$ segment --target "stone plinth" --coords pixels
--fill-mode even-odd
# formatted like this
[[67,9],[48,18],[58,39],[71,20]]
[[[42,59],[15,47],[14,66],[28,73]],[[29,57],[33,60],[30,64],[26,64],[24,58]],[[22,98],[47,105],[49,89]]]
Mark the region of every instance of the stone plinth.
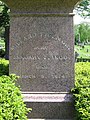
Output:
[[33,109],[32,113],[28,116],[32,119],[56,119],[73,120],[74,118],[74,110],[72,96],[70,93],[71,88],[74,87],[74,45],[73,22],[73,13],[72,13],[75,5],[80,1],[78,0],[24,0],[12,0],[6,1],[8,0],[2,0],[11,8],[11,12],[10,14],[11,18],[10,25],[10,57],[9,55],[10,61],[10,73],[14,73],[19,76],[20,76],[20,78],[17,82],[21,87],[22,92],[24,96],[24,100],[28,106],[32,107]]

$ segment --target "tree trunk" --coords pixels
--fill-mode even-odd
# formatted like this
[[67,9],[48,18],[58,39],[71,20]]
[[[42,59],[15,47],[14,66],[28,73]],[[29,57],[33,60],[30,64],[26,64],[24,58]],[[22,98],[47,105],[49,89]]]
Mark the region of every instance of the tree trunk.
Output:
[[6,26],[5,29],[5,59],[9,60],[9,30],[10,26]]

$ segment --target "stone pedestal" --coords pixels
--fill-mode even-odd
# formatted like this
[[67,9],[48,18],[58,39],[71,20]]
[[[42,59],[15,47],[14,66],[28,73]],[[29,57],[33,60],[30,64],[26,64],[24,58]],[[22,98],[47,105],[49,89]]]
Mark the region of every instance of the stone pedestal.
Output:
[[74,110],[72,96],[70,93],[71,88],[74,87],[74,46],[73,23],[73,13],[72,13],[75,5],[77,4],[79,0],[24,0],[12,0],[6,1],[8,0],[3,0],[11,9],[11,15],[10,13],[11,18],[10,25],[10,50],[9,54],[10,64],[10,73],[14,73],[19,76],[20,76],[20,78],[17,82],[17,84],[21,86],[21,89],[24,97],[24,101],[25,101],[28,107],[32,107],[33,109],[32,114],[28,115],[30,119],[46,119],[73,120],[74,118]]

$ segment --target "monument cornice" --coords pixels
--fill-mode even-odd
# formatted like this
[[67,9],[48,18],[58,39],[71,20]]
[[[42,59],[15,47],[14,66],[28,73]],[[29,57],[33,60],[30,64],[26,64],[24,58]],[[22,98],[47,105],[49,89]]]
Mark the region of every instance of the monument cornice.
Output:
[[82,0],[24,0],[26,1],[22,0],[0,0],[3,1],[7,6],[8,4],[8,6],[11,10],[11,12],[29,12],[27,11],[32,12],[38,12],[43,11],[41,12],[45,12],[49,13],[47,12],[53,12],[51,13],[55,12],[59,12],[63,13],[64,12],[68,12],[68,13],[73,11],[75,5],[78,4],[80,4],[78,3]]
[[16,13],[15,12],[13,13],[8,14],[11,16],[9,17],[28,17],[29,16],[34,17],[34,16],[38,17],[42,16],[41,17],[46,16],[53,17],[51,16],[63,17],[74,16],[76,14],[72,13],[41,13],[43,12],[39,13],[23,13],[25,12],[21,13],[20,12]]

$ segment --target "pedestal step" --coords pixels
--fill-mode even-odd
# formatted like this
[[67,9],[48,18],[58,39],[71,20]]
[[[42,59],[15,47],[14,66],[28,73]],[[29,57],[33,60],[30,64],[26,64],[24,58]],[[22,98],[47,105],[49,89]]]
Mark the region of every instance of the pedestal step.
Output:
[[24,94],[23,97],[24,95],[24,100],[27,106],[27,107],[32,108],[32,111],[29,115],[28,113],[28,118],[31,120],[74,120],[74,108],[72,96],[73,95],[66,93],[61,94],[59,93],[60,94],[56,93],[58,94],[52,93],[53,94],[49,93],[42,93],[44,94],[40,93],[42,94],[37,93],[37,94],[35,93],[33,94]]

